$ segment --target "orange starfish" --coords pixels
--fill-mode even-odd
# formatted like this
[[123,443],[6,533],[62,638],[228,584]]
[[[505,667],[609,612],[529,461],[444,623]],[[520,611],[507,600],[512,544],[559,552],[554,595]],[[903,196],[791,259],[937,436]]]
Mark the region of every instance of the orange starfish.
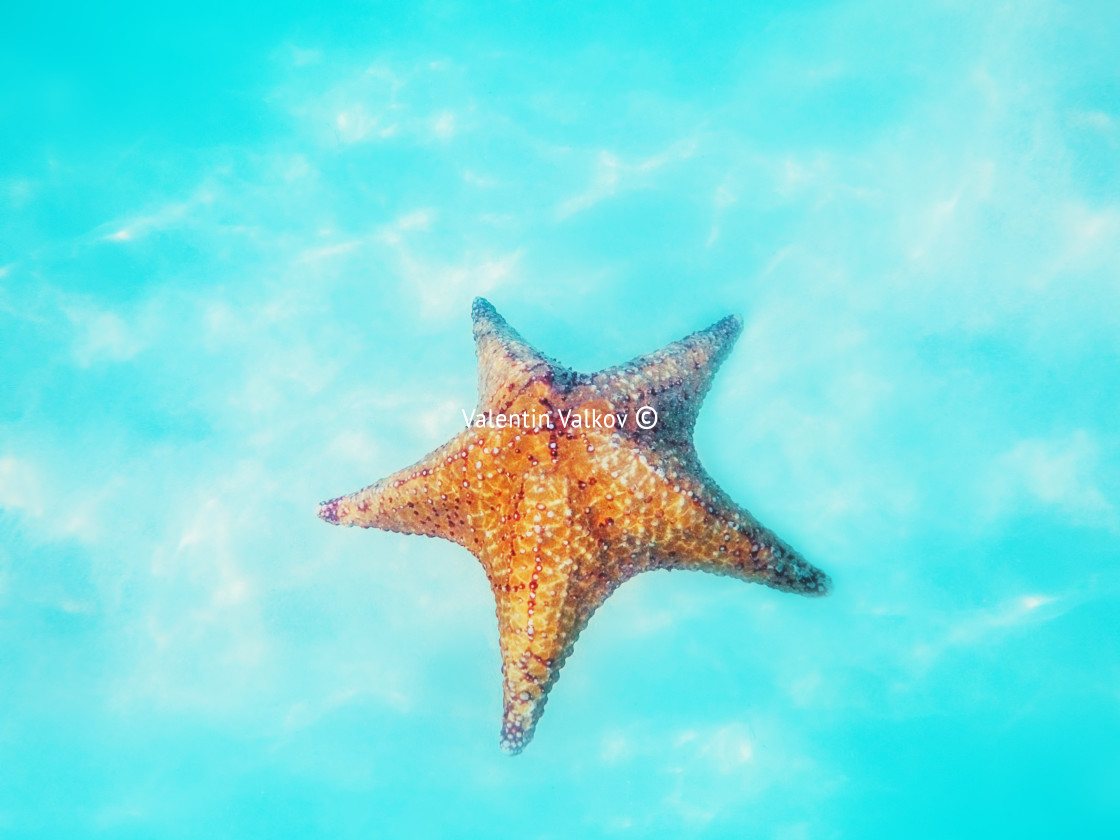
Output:
[[620,584],[640,572],[655,569],[697,569],[809,595],[826,594],[830,580],[735,503],[705,474],[691,438],[700,403],[715,373],[741,331],[741,320],[732,316],[649,355],[592,375],[573,372],[535,350],[481,297],[472,310],[479,367],[479,402],[466,430],[416,464],[355,493],[321,504],[318,515],[328,522],[445,538],[466,547],[482,562],[496,600],[504,680],[503,750],[517,754],[528,743],[562,666],[592,614]]

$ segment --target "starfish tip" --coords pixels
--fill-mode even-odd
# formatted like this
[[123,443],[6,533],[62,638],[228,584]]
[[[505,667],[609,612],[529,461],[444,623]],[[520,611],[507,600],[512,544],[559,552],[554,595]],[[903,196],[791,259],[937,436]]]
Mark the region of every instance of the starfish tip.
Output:
[[496,309],[488,300],[480,296],[474,299],[472,305],[472,318],[477,319],[485,315],[491,315],[496,314]]
[[338,498],[332,500],[323,502],[319,504],[317,514],[319,518],[332,524],[339,524]]
[[733,335],[737,337],[742,332],[743,326],[743,319],[738,315],[728,315],[716,324],[716,329],[730,336]]
[[830,577],[825,573],[818,569],[814,569],[815,574],[814,579],[809,582],[802,591],[802,594],[809,597],[822,597],[830,594],[833,588],[833,583]]
[[511,756],[519,755],[524,749],[531,738],[531,733],[527,733],[518,726],[507,723],[503,728],[500,740],[500,746],[503,752]]

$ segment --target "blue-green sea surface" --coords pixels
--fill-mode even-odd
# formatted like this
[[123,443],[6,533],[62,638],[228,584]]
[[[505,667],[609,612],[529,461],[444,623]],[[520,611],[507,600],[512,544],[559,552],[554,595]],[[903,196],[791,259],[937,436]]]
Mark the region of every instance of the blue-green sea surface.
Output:
[[[0,830],[2,838],[854,838],[1120,837],[1120,91],[1116,59],[1120,6],[1106,2],[853,2],[558,4],[471,2],[234,3],[9,4],[0,15]],[[315,505],[408,465],[459,431],[476,392],[469,307],[482,294],[541,350],[582,371],[614,365],[738,312],[745,329],[701,411],[695,443],[706,468],[728,493],[834,578],[834,593],[812,600],[701,573],[646,574],[624,585],[592,620],[553,691],[533,743],[515,759],[498,750],[501,680],[493,600],[479,563],[450,542],[326,526]]]

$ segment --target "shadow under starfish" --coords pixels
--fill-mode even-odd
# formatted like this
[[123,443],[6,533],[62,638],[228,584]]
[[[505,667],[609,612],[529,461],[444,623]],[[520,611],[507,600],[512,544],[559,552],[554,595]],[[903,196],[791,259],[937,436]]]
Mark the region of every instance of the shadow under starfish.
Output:
[[795,593],[824,595],[830,579],[731,500],[705,472],[696,454],[691,437],[699,408],[715,373],[742,330],[739,318],[729,317],[656,352],[592,375],[574,372],[534,349],[481,297],[472,309],[479,368],[479,401],[475,415],[487,418],[488,425],[470,427],[416,464],[355,493],[321,504],[318,515],[327,522],[445,538],[468,548],[484,566],[496,601],[504,679],[503,750],[518,754],[529,741],[562,666],[592,614],[622,582],[645,570],[692,569],[735,577]]

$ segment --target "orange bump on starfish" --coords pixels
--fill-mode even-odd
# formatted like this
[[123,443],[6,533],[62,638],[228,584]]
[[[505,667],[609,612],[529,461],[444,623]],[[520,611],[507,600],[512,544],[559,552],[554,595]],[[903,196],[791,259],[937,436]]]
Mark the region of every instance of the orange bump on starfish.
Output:
[[[471,310],[479,365],[479,400],[476,416],[538,418],[525,427],[500,422],[467,429],[416,464],[355,493],[321,504],[318,515],[328,522],[444,538],[468,548],[483,565],[496,601],[504,680],[503,750],[517,754],[529,742],[559,671],[592,614],[620,584],[643,570],[694,569],[755,581],[782,590],[810,595],[826,594],[830,580],[735,503],[705,474],[691,440],[699,407],[713,376],[741,332],[741,320],[732,316],[656,352],[595,374],[575,373],[534,349],[481,297]],[[617,414],[616,429],[591,423],[596,414]],[[647,405],[657,412],[656,426],[643,428],[654,415],[638,411]]]

